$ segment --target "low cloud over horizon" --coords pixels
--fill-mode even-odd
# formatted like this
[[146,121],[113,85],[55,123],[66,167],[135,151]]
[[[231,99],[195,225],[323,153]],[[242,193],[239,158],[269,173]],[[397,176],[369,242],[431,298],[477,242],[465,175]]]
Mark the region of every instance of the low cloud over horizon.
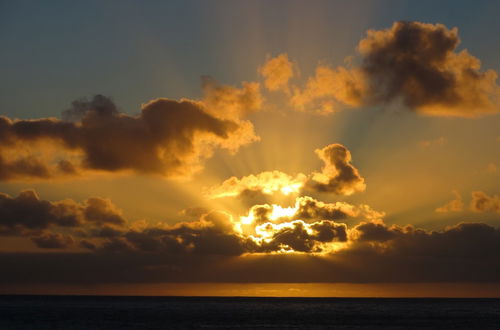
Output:
[[[3,194],[0,201],[1,235],[29,239],[40,249],[35,253],[1,252],[0,258],[6,269],[0,276],[0,281],[58,283],[118,283],[131,281],[148,282],[199,282],[208,281],[225,282],[292,282],[300,280],[314,282],[417,282],[496,281],[500,280],[495,269],[500,269],[497,252],[500,247],[500,229],[478,222],[461,222],[440,230],[426,230],[411,226],[388,225],[383,222],[384,213],[375,211],[366,205],[352,205],[344,202],[324,203],[307,196],[298,198],[294,207],[287,208],[277,205],[256,205],[250,209],[248,215],[238,219],[226,212],[206,210],[197,220],[169,225],[140,221],[128,222],[110,200],[90,198],[80,204],[70,200],[51,202],[39,199],[34,191],[25,191],[16,198]],[[106,267],[102,268],[103,263],[109,263],[127,269],[126,275]],[[284,267],[299,273],[277,272]],[[251,274],[244,275],[242,270],[252,266]],[[42,250],[56,250],[61,252],[45,254]],[[271,264],[266,261],[267,257],[275,261]],[[37,263],[27,262],[37,257]],[[57,275],[71,273],[70,277]]]

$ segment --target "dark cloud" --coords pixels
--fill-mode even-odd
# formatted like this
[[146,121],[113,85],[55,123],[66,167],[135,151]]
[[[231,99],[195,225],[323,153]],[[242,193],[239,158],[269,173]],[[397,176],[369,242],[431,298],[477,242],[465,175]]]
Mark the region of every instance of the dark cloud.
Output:
[[39,160],[34,157],[20,157],[16,159],[12,160],[8,160],[0,154],[0,180],[11,180],[19,179],[25,177],[44,179],[51,177],[51,170],[46,164]]
[[[1,272],[0,283],[14,285],[26,283],[140,283],[183,282],[229,282],[233,283],[258,282],[302,282],[400,283],[405,282],[500,282],[500,262],[497,254],[500,249],[500,230],[481,223],[463,223],[438,231],[430,231],[384,225],[359,227],[355,229],[367,234],[362,241],[351,237],[345,242],[334,232],[323,237],[317,234],[315,239],[326,241],[335,236],[339,244],[346,244],[345,248],[324,255],[288,253],[282,254],[253,254],[241,256],[222,254],[206,254],[167,252],[158,253],[157,248],[138,250],[124,239],[110,242],[107,250],[85,253],[37,253],[33,254],[11,253],[0,253]],[[305,233],[301,225],[292,227],[279,238],[282,244],[289,244],[305,251],[310,250],[311,235]]]
[[[308,197],[298,197],[294,207],[286,208],[270,205],[254,206],[262,212],[249,215],[253,232],[245,231],[243,218],[238,221],[223,211],[208,211],[195,221],[178,223],[173,225],[138,223],[126,225],[119,210],[107,199],[89,199],[82,203],[66,200],[58,202],[43,201],[32,191],[25,191],[15,198],[2,194],[0,200],[0,220],[4,234],[17,234],[29,238],[39,249],[56,249],[73,253],[60,253],[58,258],[38,251],[36,262],[30,254],[0,253],[0,261],[4,270],[0,274],[0,283],[45,283],[84,283],[177,281],[182,282],[287,282],[291,281],[322,282],[383,282],[500,281],[500,264],[498,254],[500,247],[500,229],[481,223],[462,223],[439,230],[426,230],[410,226],[386,225],[380,218],[383,214],[374,211],[365,205],[355,207],[345,203],[323,203]],[[357,217],[364,219],[361,223],[348,225],[342,222]]]
[[114,206],[110,200],[97,198],[90,198],[82,203],[78,203],[72,200],[65,200],[56,202],[52,202],[40,199],[34,190],[27,190],[22,192],[16,197],[12,197],[6,194],[0,193],[0,235],[26,235],[52,227],[71,228],[78,228],[86,226],[102,226],[106,224],[117,226],[123,226],[127,221],[122,217],[121,212]]
[[[73,108],[64,111],[63,117],[74,121],[59,120],[54,118],[30,120],[13,120],[0,116],[0,179],[45,178],[63,175],[71,175],[84,170],[93,170],[114,171],[129,170],[137,172],[159,174],[165,176],[179,176],[188,175],[199,168],[200,159],[209,156],[215,147],[225,148],[234,151],[240,146],[256,140],[251,123],[237,119],[224,119],[208,113],[203,103],[189,100],[176,101],[162,98],[153,100],[143,105],[140,115],[134,116],[119,113],[113,102],[106,97],[98,95],[89,101],[81,100],[73,103]],[[17,150],[28,150],[20,154]],[[41,151],[44,156],[38,158]]]
[[310,189],[316,191],[333,193],[341,195],[350,195],[355,192],[364,191],[366,187],[364,180],[361,176],[358,171],[351,163],[352,158],[349,150],[344,146],[340,144],[332,144],[320,149],[316,150],[317,155],[323,160],[325,164],[321,172],[313,174],[312,178],[306,183],[306,189]]
[[81,120],[86,116],[92,112],[93,115],[107,117],[119,115],[119,111],[117,107],[111,99],[102,95],[96,95],[92,100],[88,100],[84,98],[77,100],[73,101],[70,108],[63,111],[61,115],[63,120],[68,121],[73,121],[77,122]]
[[475,117],[499,112],[500,104],[500,87],[496,84],[497,74],[494,70],[481,71],[481,62],[465,50],[456,51],[460,41],[457,28],[449,29],[441,24],[428,24],[417,22],[395,22],[391,28],[383,30],[368,30],[366,38],[362,39],[357,47],[361,57],[361,65],[356,67],[331,69],[325,66],[318,67],[315,77],[311,78],[303,90],[296,89],[292,102],[301,109],[318,102],[322,112],[334,111],[336,105],[341,104],[353,106],[368,105],[383,105],[400,101],[409,109],[425,115],[442,116]]
[[258,252],[277,252],[288,251],[305,252],[309,253],[314,252],[324,252],[325,248],[321,243],[330,243],[335,241],[342,242],[347,241],[347,225],[325,220],[308,224],[300,220],[296,220],[282,225],[276,225],[272,223],[267,223],[260,226],[259,231],[265,231],[270,233],[269,238],[263,240],[257,249]]
[[[240,255],[251,250],[252,241],[238,233],[234,230],[231,215],[214,210],[202,215],[200,219],[196,221],[178,223],[172,226],[148,226],[139,230],[132,228],[125,232],[109,231],[107,237],[100,232],[92,232],[88,235],[94,237],[93,241],[85,240],[84,246],[91,250],[122,252],[138,251],[145,252],[191,254]],[[95,238],[103,238],[108,238],[100,244]]]
[[42,235],[33,237],[31,239],[39,248],[48,249],[64,249],[69,247],[74,244],[74,239],[69,235],[65,235],[57,233],[56,234],[50,233],[43,233]]
[[394,225],[389,227],[380,222],[378,223],[364,223],[355,227],[355,231],[360,235],[354,241],[366,243],[382,243],[379,245],[374,245],[373,248],[376,252],[386,255],[401,256],[422,256],[438,258],[442,257],[457,258],[497,257],[497,252],[500,247],[500,230],[483,223],[461,223],[447,227],[441,231],[428,231],[410,226],[402,227]]

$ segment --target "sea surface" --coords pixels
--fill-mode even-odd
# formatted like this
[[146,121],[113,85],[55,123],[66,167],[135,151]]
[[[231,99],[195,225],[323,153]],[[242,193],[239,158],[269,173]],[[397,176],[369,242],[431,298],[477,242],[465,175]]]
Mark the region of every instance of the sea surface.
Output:
[[184,297],[128,297],[86,296],[0,296],[0,329],[34,329],[38,330],[51,329],[184,329],[197,328],[220,329],[252,329],[261,328],[284,329],[398,329],[419,328],[464,329],[480,328],[485,329],[500,329],[500,299],[451,299],[339,298],[282,298]]

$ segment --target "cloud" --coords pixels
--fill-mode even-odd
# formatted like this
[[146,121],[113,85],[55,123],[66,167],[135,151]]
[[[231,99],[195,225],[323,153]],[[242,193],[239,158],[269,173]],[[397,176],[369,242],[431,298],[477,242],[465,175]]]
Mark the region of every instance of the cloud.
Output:
[[302,89],[294,86],[292,96],[290,101],[292,106],[299,111],[310,111],[313,109],[320,114],[329,114],[340,110],[345,106],[355,107],[363,105],[362,99],[366,89],[364,77],[362,73],[359,69],[348,69],[340,66],[336,70],[324,65],[321,65],[316,68],[315,75],[307,80],[306,86]]
[[459,212],[463,210],[464,208],[464,204],[461,196],[459,192],[454,190],[453,193],[455,195],[455,199],[452,200],[448,202],[444,205],[435,209],[436,212],[442,213],[451,212]]
[[166,225],[150,226],[140,229],[135,229],[131,228],[118,237],[110,237],[100,244],[98,240],[85,240],[83,246],[91,250],[100,251],[127,252],[136,251],[162,253],[168,253],[204,255],[240,255],[253,249],[249,247],[253,242],[248,238],[243,236],[234,230],[234,225],[231,215],[218,211],[210,211],[202,216],[199,220],[190,222],[181,222],[171,226]]
[[306,188],[321,192],[327,192],[342,195],[350,195],[356,192],[364,191],[366,187],[363,176],[362,178],[358,171],[351,163],[352,158],[349,150],[341,144],[332,144],[320,149],[316,150],[317,155],[323,160],[325,164],[321,172],[313,173],[312,179],[306,184]]
[[256,82],[242,82],[243,87],[240,89],[232,86],[222,85],[209,76],[202,76],[202,87],[204,95],[203,103],[207,111],[218,118],[237,120],[242,118],[251,113],[261,111],[263,102],[263,97],[260,92],[260,84]]
[[30,238],[39,248],[48,249],[65,249],[69,247],[74,244],[74,239],[69,235],[65,235],[57,233],[56,234],[50,233],[45,233],[41,235]]
[[[83,100],[75,101],[70,109],[63,112],[64,120],[52,118],[29,120],[13,120],[0,116],[0,180],[16,180],[34,178],[47,178],[68,175],[74,175],[81,171],[92,170],[114,172],[127,170],[142,173],[158,174],[167,177],[186,176],[200,169],[201,159],[210,157],[215,148],[223,148],[234,152],[242,145],[257,140],[251,122],[238,119],[230,120],[210,114],[203,103],[184,99],[180,101],[159,98],[143,104],[140,115],[132,116],[120,113],[110,99],[98,95],[89,101]],[[219,110],[226,111],[227,105]]]
[[242,195],[247,195],[252,193],[272,194],[278,192],[287,195],[291,193],[298,193],[303,185],[307,178],[305,175],[300,173],[294,176],[275,170],[276,171],[269,171],[258,173],[260,174],[246,176],[239,179],[234,176],[224,181],[222,184],[208,188],[206,192],[207,197],[212,198],[232,197]]
[[470,205],[470,210],[477,212],[495,212],[500,213],[500,196],[496,195],[489,196],[485,193],[481,191],[472,191],[472,197]]
[[358,43],[361,64],[352,68],[339,67],[335,69],[324,66],[319,66],[314,77],[310,78],[304,89],[296,88],[291,103],[300,110],[316,107],[322,112],[333,112],[340,106],[384,105],[394,103],[402,103],[407,108],[420,114],[435,116],[476,117],[498,113],[500,102],[500,87],[496,84],[497,74],[494,70],[481,71],[481,62],[466,50],[456,51],[460,41],[457,28],[449,29],[441,24],[428,24],[417,22],[400,21],[393,24],[391,28],[383,30],[368,30],[366,37]]
[[[431,258],[443,258],[443,257],[454,258],[497,257],[497,250],[500,245],[500,230],[483,223],[467,223],[463,222],[446,228],[440,231],[429,231],[415,228],[410,225],[403,227],[395,225],[388,226],[381,222],[374,222],[370,223],[362,223],[354,228],[354,242],[361,244],[369,244],[369,248],[372,253],[391,256],[421,256]],[[359,248],[359,246],[352,249]]]
[[267,222],[278,223],[288,222],[294,220],[301,220],[307,223],[316,222],[320,220],[325,220],[346,221],[352,218],[359,218],[371,220],[383,218],[385,214],[374,210],[369,206],[364,204],[358,205],[354,205],[344,202],[327,203],[320,201],[308,196],[302,196],[296,198],[294,206],[289,207],[285,207],[275,204],[269,204],[255,205],[250,208],[247,215],[241,217],[241,223],[246,224],[259,225]]
[[351,154],[347,148],[340,144],[331,144],[315,151],[318,156],[325,164],[320,172],[315,172],[309,175],[299,173],[294,176],[276,170],[263,172],[255,175],[250,175],[239,178],[233,176],[219,185],[213,186],[206,189],[205,194],[208,198],[241,197],[253,197],[263,195],[272,195],[276,193],[280,193],[284,195],[297,194],[310,191],[315,192],[332,193],[340,195],[350,195],[356,192],[364,191],[366,187],[364,179],[359,172],[351,163],[352,159]]
[[[241,245],[241,241],[234,241],[235,236],[222,236],[221,232],[203,232],[208,228],[217,231],[217,226],[179,225],[177,234],[190,240],[199,235],[200,239],[199,245],[189,245],[190,250],[186,251],[180,244],[165,238],[175,234],[170,228],[167,234],[158,231],[138,232],[135,237],[130,233],[125,237],[108,242],[105,248],[97,248],[87,241],[80,244],[91,247],[88,253],[0,253],[0,261],[3,267],[0,277],[0,284],[21,285],[25,283],[139,283],[184,282],[230,282],[234,283],[259,282],[345,282],[356,283],[447,282],[498,282],[500,271],[498,252],[500,248],[500,230],[483,223],[461,223],[436,231],[418,229],[411,226],[389,226],[380,221],[361,223],[349,229],[345,224],[329,221],[321,221],[310,224],[299,221],[264,227],[268,241],[258,245]],[[317,254],[318,249],[326,254]]]
[[[385,214],[371,210],[367,205],[354,206],[343,202],[325,203],[306,196],[298,197],[294,207],[288,208],[276,205],[256,205],[249,211],[250,223],[244,217],[237,219],[223,211],[207,211],[194,221],[177,223],[173,225],[140,223],[117,223],[116,218],[122,212],[105,199],[97,202],[92,199],[79,203],[69,200],[54,202],[40,200],[33,191],[24,191],[16,199],[2,193],[0,200],[0,222],[4,229],[23,228],[37,230],[25,234],[40,249],[58,249],[62,253],[52,254],[38,252],[34,255],[17,253],[0,253],[3,270],[0,274],[0,283],[38,283],[183,282],[217,281],[224,282],[287,282],[300,280],[310,282],[382,282],[499,281],[500,230],[484,223],[461,223],[438,230],[426,230],[412,226],[386,225],[381,218]],[[244,231],[244,225],[253,226],[253,232]],[[35,209],[38,217],[29,217]]]
[[294,72],[293,63],[289,59],[287,54],[283,53],[275,57],[268,59],[264,65],[260,67],[258,71],[265,78],[264,84],[267,89],[271,91],[276,91],[280,90],[289,93],[289,80],[294,77]]
[[343,242],[347,241],[347,229],[346,225],[327,220],[320,221],[309,224],[301,220],[294,221],[278,224],[271,223],[269,222],[256,227],[257,234],[262,237],[257,241],[260,243],[256,251],[259,252],[302,252],[306,253],[317,252],[323,252],[326,247],[321,243]]
[[55,202],[41,200],[34,190],[24,190],[16,197],[12,197],[6,194],[0,193],[0,235],[6,236],[19,235],[23,236],[44,234],[35,242],[50,242],[55,239],[51,235],[47,236],[43,230],[56,227],[70,229],[78,228],[86,226],[97,227],[101,227],[105,225],[118,226],[124,226],[126,222],[121,213],[111,201],[107,199],[95,198],[89,198],[81,204],[69,199]]

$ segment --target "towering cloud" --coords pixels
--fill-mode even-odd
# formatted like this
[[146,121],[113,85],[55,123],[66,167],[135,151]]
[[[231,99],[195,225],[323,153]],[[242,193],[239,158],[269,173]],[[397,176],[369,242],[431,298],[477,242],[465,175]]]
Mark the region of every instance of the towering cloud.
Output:
[[358,171],[351,163],[352,158],[349,150],[341,144],[332,144],[320,149],[316,150],[317,155],[323,160],[325,164],[321,172],[313,173],[312,178],[307,184],[307,188],[322,192],[329,192],[341,195],[350,195],[356,192],[364,191],[366,187],[363,177],[361,177]]
[[497,74],[494,70],[481,71],[481,61],[464,50],[457,52],[457,47],[460,41],[457,28],[449,29],[441,24],[428,24],[417,22],[395,22],[391,28],[383,30],[368,30],[366,37],[359,42],[358,49],[361,59],[361,64],[353,68],[340,67],[335,70],[325,66],[318,67],[315,76],[310,79],[304,89],[296,89],[292,103],[301,109],[314,106],[325,112],[333,111],[337,105],[357,106],[362,105],[382,105],[397,102],[404,104],[408,109],[425,115],[440,116],[474,117],[497,113],[500,107],[500,87],[496,84]]
[[[89,101],[83,100],[74,102],[72,108],[64,111],[63,116],[66,120],[52,118],[32,120],[13,120],[0,116],[0,180],[35,178],[45,178],[63,175],[73,175],[86,170],[95,170],[112,172],[126,170],[137,172],[159,174],[167,177],[188,175],[200,168],[200,160],[210,156],[215,148],[224,148],[235,152],[240,146],[257,140],[251,123],[237,118],[227,119],[211,114],[203,103],[187,100],[176,101],[162,98],[153,100],[143,105],[140,115],[134,116],[119,113],[113,102],[107,98],[98,95]],[[234,105],[226,104],[220,109],[225,111]],[[243,111],[235,105],[236,111]]]

